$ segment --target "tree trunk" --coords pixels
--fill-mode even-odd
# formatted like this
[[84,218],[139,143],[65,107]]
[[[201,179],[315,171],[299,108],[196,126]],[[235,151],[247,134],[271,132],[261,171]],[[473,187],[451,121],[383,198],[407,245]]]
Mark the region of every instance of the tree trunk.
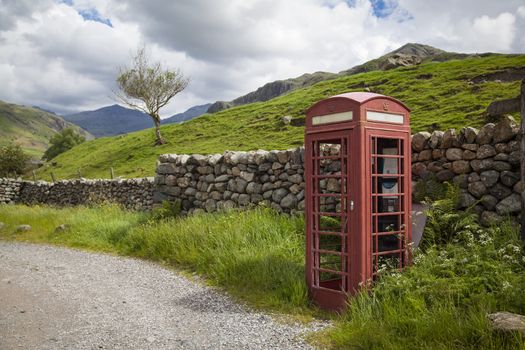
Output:
[[[521,125],[520,129],[521,143],[521,155],[520,159],[521,163],[520,169],[521,175],[521,183],[523,188],[525,184],[525,78],[521,83],[521,98],[520,96],[521,104]],[[521,239],[525,242],[525,191],[521,191]]]
[[155,130],[156,140],[155,145],[161,145],[166,143],[166,141],[162,138],[160,130],[160,117],[157,115],[153,116],[154,115],[151,116],[154,122],[155,126]]

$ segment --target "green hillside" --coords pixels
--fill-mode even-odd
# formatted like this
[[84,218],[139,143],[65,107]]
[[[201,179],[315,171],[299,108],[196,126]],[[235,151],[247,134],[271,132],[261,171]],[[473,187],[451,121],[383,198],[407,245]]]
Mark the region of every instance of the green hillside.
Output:
[[[416,66],[383,71],[376,71],[352,75],[322,82],[304,89],[294,91],[266,102],[249,104],[222,111],[212,115],[206,115],[182,124],[162,126],[162,131],[169,144],[153,148],[154,140],[153,131],[149,129],[116,137],[97,139],[78,146],[54,159],[56,166],[47,166],[39,171],[40,178],[49,179],[50,170],[59,178],[74,178],[79,167],[83,177],[109,177],[109,167],[114,167],[116,175],[127,177],[154,175],[156,157],[163,153],[220,153],[226,150],[282,149],[303,145],[303,130],[302,125],[305,110],[316,101],[337,94],[353,91],[361,91],[368,87],[371,91],[393,96],[405,102],[412,110],[412,131],[435,129],[459,128],[467,125],[480,126],[484,124],[483,112],[489,103],[495,100],[514,97],[519,94],[520,80],[502,81],[498,74],[492,77],[491,73],[525,67],[525,55],[485,55],[479,57],[443,62],[430,62]],[[283,125],[280,118],[286,115],[293,116],[292,125]],[[481,83],[474,83],[469,80],[482,75],[487,76]]]
[[4,102],[0,100],[0,146],[10,143],[17,143],[30,155],[35,158],[40,158],[49,146],[49,138],[59,131],[70,126],[88,138],[93,137],[77,126],[69,123],[57,116],[39,109]]

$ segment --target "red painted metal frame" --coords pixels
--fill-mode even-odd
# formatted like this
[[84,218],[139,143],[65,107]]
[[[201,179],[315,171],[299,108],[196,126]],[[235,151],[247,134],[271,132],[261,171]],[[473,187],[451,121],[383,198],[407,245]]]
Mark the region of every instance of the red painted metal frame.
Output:
[[[370,283],[377,276],[373,264],[373,255],[400,254],[400,268],[411,262],[409,244],[411,240],[411,181],[410,177],[411,165],[409,110],[404,104],[390,97],[371,93],[349,93],[332,97],[318,102],[307,111],[305,134],[305,202],[306,232],[306,279],[310,297],[319,307],[330,310],[341,311],[346,307],[348,297]],[[341,248],[341,257],[346,256],[345,265],[342,269],[341,281],[320,281],[318,272],[321,262],[319,252],[319,211],[321,192],[315,172],[320,172],[320,161],[315,148],[321,143],[346,143],[347,145],[346,180],[348,184],[345,193],[341,185],[341,211],[333,215],[349,219],[343,224],[341,240],[346,230],[347,238]],[[386,195],[372,193],[372,178],[398,178],[398,196],[403,199],[396,204],[401,211],[379,214],[375,216],[397,216],[404,226],[393,232],[385,232],[378,234],[401,237],[399,249],[383,252],[375,252],[372,239],[379,240],[373,232],[373,201]],[[372,162],[373,152],[371,145],[373,138],[393,140],[397,143],[399,156],[391,155],[376,156],[376,167],[380,158],[391,158],[398,159],[398,175],[375,176],[372,172]],[[349,121],[313,126],[312,117],[345,112],[353,111],[353,120]],[[367,111],[390,113],[403,115],[403,124],[367,121]],[[344,168],[341,173],[334,177],[343,178]]]

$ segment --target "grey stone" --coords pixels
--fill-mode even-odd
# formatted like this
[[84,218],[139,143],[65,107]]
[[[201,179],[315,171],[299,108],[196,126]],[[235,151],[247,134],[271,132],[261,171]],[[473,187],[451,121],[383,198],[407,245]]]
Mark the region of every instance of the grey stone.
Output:
[[160,174],[175,174],[176,172],[176,168],[175,164],[171,163],[162,163],[157,166],[157,173]]
[[500,201],[496,206],[496,212],[500,215],[505,215],[519,213],[521,210],[521,198],[519,194],[513,193],[512,194]]
[[427,161],[432,159],[432,150],[428,149],[421,151],[418,156],[418,160],[421,161]]
[[269,199],[272,198],[273,194],[273,190],[267,190],[269,191],[265,191],[263,194],[263,198],[265,199]]
[[517,173],[509,171],[502,171],[500,176],[501,180],[500,180],[505,186],[512,187],[519,181],[520,181],[520,177],[519,173]]
[[486,226],[490,226],[498,223],[502,221],[503,219],[504,218],[492,211],[483,211],[481,215],[480,221],[482,225]]
[[246,206],[250,204],[250,196],[246,194],[240,194],[238,198],[238,202],[239,206]]
[[485,185],[480,181],[476,181],[478,182],[469,183],[468,188],[468,192],[475,196],[476,198],[480,198],[486,193],[487,189]]
[[217,207],[217,203],[216,200],[212,199],[207,199],[204,206],[206,211],[209,212],[215,211]]
[[494,145],[494,147],[497,153],[503,153],[508,152],[509,148],[508,144],[506,143],[498,143]]
[[489,193],[491,194],[500,200],[501,200],[509,196],[512,192],[512,190],[498,182],[496,185],[491,188],[490,187]]
[[441,144],[444,132],[442,131],[436,130],[434,131],[433,131],[428,142],[428,145],[431,147],[429,148],[435,149],[441,146]]
[[505,142],[510,140],[514,138],[517,134],[519,129],[518,125],[512,116],[508,115],[500,120],[496,125],[494,129],[493,141],[494,143]]
[[283,165],[282,164],[278,162],[274,162],[272,165],[272,170],[276,170],[284,168],[283,167]]
[[252,194],[250,197],[250,199],[251,203],[256,204],[262,201],[263,201],[263,196],[260,194]]
[[468,175],[466,174],[460,174],[462,175],[458,175],[453,178],[453,183],[457,186],[463,189],[466,189],[468,186]]
[[494,161],[492,165],[493,168],[498,171],[502,171],[511,170],[512,168],[512,167],[508,162],[500,161]]
[[211,174],[213,172],[213,168],[209,166],[198,166],[197,168],[197,172],[200,174]]
[[467,208],[472,206],[476,204],[477,200],[471,194],[464,190],[462,190],[459,196],[459,208]]
[[262,189],[262,185],[258,183],[254,182],[250,182],[246,187],[246,193],[251,194],[257,194],[261,193]]
[[495,197],[489,194],[487,194],[482,197],[480,201],[486,210],[493,211],[498,203],[498,199]]
[[290,176],[289,176],[288,180],[293,183],[296,184],[300,184],[303,180],[303,176],[299,174],[295,174]]
[[525,187],[522,181],[520,179],[513,187],[513,191],[519,193],[525,191]]
[[441,147],[444,148],[448,148],[455,147],[459,144],[457,138],[455,129],[449,129],[444,132],[442,140],[442,144]]
[[295,208],[297,204],[297,200],[296,196],[290,193],[291,194],[286,195],[280,202],[280,206],[284,209],[288,209]]
[[31,226],[27,224],[22,224],[24,225],[20,225],[16,227],[15,231],[18,232],[22,232],[29,231],[33,228]]
[[493,169],[494,160],[490,159],[482,159],[484,160],[475,159],[470,162],[471,166],[474,171],[479,172]]
[[215,178],[215,182],[217,183],[218,182],[227,182],[230,178],[230,176],[225,174],[223,175],[221,175]]
[[505,161],[505,162],[509,161],[509,154],[505,153],[498,153],[494,158],[495,161]]
[[288,190],[283,188],[280,188],[273,191],[272,198],[273,202],[278,203],[280,203],[283,198],[288,194]]
[[189,196],[187,197],[195,196],[197,192],[197,190],[195,188],[189,187],[184,191],[184,195]]
[[511,332],[515,331],[520,332],[525,337],[525,316],[508,312],[497,312],[488,315],[488,317],[492,323],[493,328],[500,331]]
[[495,185],[498,182],[499,178],[499,172],[498,172],[494,170],[489,170],[481,173],[480,176],[481,182],[487,187],[491,187]]
[[482,145],[491,143],[493,138],[494,132],[495,124],[491,123],[487,123],[489,124],[486,124],[480,129],[476,138],[476,143]]
[[458,148],[450,148],[446,150],[446,158],[451,161],[460,160],[463,158],[463,150]]
[[469,161],[463,160],[457,160],[453,162],[452,163],[452,168],[451,168],[454,173],[459,174],[469,173],[471,171],[471,167],[470,166]]
[[474,152],[475,152],[479,149],[479,145],[475,143],[465,143],[464,145],[463,143],[461,147],[465,150],[468,150]]
[[492,145],[488,144],[485,144],[480,146],[476,154],[476,158],[479,159],[483,159],[492,157],[496,155],[497,154],[495,149]]
[[430,139],[431,135],[429,132],[418,132],[412,136],[412,149],[417,152],[419,152],[423,150],[427,145],[428,140]]
[[279,163],[284,164],[288,162],[289,160],[289,156],[288,151],[279,151],[277,154],[277,158]]
[[266,172],[272,168],[272,163],[266,163],[268,162],[264,163],[263,163],[258,166],[258,171],[261,172]]
[[181,177],[177,178],[177,185],[182,188],[185,188],[189,186],[191,179],[187,177]]
[[432,150],[432,158],[436,160],[438,160],[444,157],[444,150],[440,149],[436,149]]
[[442,164],[444,163],[441,161],[434,161],[429,163],[428,162],[427,169],[428,171],[436,173],[434,172],[437,172],[443,170]]
[[463,159],[466,160],[471,160],[476,159],[476,153],[472,151],[468,150],[465,150],[463,153]]
[[462,129],[461,129],[460,133],[461,137],[464,142],[464,143],[468,143],[471,144],[475,142],[478,132],[478,130],[472,127],[466,127]]
[[519,151],[512,151],[509,155],[508,162],[512,165],[520,165],[521,160],[520,158],[521,156]]
[[241,178],[249,182],[253,181],[255,176],[255,174],[250,172],[242,171],[240,175]]
[[445,181],[449,181],[453,179],[455,175],[452,171],[448,170],[442,170],[436,174],[436,178],[437,180],[442,182]]

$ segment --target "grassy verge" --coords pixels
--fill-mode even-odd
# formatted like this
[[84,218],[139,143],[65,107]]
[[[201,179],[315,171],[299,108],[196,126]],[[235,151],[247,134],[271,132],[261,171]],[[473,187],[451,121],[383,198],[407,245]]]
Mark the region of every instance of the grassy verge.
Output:
[[[402,274],[385,272],[372,291],[364,292],[353,299],[346,313],[336,318],[335,326],[322,334],[312,336],[313,341],[329,348],[368,349],[522,349],[525,343],[519,334],[492,331],[486,314],[500,310],[525,314],[525,261],[518,237],[518,228],[510,222],[490,229],[480,228],[468,214],[455,211],[450,198],[435,204],[423,250],[415,253],[415,264]],[[184,218],[154,220],[147,214],[128,212],[114,206],[91,208],[83,207],[60,209],[46,207],[0,206],[0,221],[6,224],[0,231],[0,239],[51,243],[147,258],[203,275],[209,283],[223,288],[238,298],[263,309],[288,313],[303,318],[319,314],[309,306],[304,280],[304,223],[302,218],[280,216],[264,208],[250,211],[209,214]],[[32,224],[32,231],[16,232],[16,225]],[[68,225],[66,230],[55,233],[55,228],[62,223]],[[446,242],[435,240],[448,234]]]

